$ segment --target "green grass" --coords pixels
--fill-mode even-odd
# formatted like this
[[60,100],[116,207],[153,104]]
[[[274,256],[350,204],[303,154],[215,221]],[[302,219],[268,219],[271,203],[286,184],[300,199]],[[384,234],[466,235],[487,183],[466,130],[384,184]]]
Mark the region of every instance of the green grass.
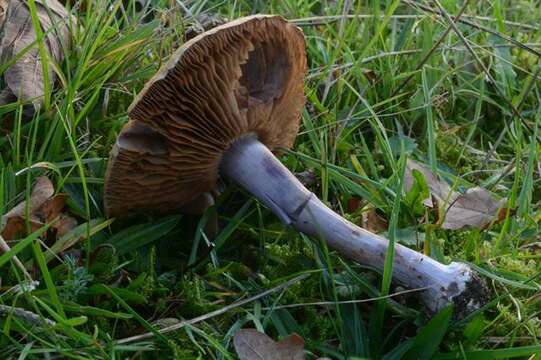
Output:
[[[233,1],[196,0],[180,2],[156,0],[139,10],[139,2],[83,1],[86,11],[75,11],[79,25],[72,24],[73,43],[61,64],[44,63],[58,72],[58,86],[46,90],[45,107],[31,119],[23,118],[21,103],[0,107],[0,213],[5,213],[30,194],[31,185],[38,176],[49,175],[59,192],[68,194],[68,210],[81,225],[57,241],[50,230],[42,229],[10,245],[11,251],[0,254],[0,346],[3,358],[132,358],[235,359],[231,338],[241,327],[254,327],[278,339],[295,331],[306,339],[307,358],[463,359],[540,358],[541,348],[541,248],[531,245],[540,241],[541,202],[540,157],[541,85],[540,70],[541,35],[539,3],[534,0],[469,2],[455,28],[448,23],[464,4],[455,0],[421,2],[422,9],[407,1],[313,1],[309,0]],[[134,96],[182,41],[184,31],[198,13],[219,14],[231,18],[259,12],[280,14],[299,23],[306,35],[309,71],[306,87],[307,104],[295,147],[280,159],[294,172],[314,168],[318,182],[311,190],[346,217],[357,222],[370,203],[389,224],[388,237],[423,251],[423,245],[410,239],[426,238],[432,256],[445,263],[455,259],[472,263],[488,281],[491,300],[487,306],[462,321],[451,321],[451,308],[428,320],[419,302],[409,294],[380,300],[382,295],[403,291],[390,282],[390,257],[382,274],[342,259],[324,245],[283,227],[275,216],[233,185],[228,185],[217,202],[220,230],[211,249],[201,232],[212,213],[199,218],[172,214],[168,217],[141,216],[126,220],[104,218],[102,203],[103,178],[109,152]],[[434,213],[419,211],[401,195],[403,167],[407,157],[427,164],[460,191],[478,184],[507,199],[509,208],[503,220],[485,229],[442,230]],[[24,274],[13,261],[16,255],[40,284],[29,290]],[[202,318],[161,335],[159,323]],[[128,341],[121,340],[147,332],[156,335]],[[15,310],[21,308],[37,316],[29,320]],[[35,46],[44,51],[42,32]],[[286,288],[278,286],[304,273]],[[262,297],[255,296],[273,287],[280,287]],[[40,318],[52,319],[56,325],[45,324]],[[253,302],[235,302],[255,295]],[[360,208],[347,205],[360,199]]]

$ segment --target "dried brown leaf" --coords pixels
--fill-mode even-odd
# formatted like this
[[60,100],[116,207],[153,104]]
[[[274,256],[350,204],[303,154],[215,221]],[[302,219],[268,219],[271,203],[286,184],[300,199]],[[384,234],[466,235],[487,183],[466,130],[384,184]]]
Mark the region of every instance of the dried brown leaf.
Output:
[[[437,205],[442,209],[445,217],[441,228],[448,229],[460,229],[469,226],[483,228],[499,218],[499,213],[506,200],[504,199],[498,200],[487,190],[480,187],[472,188],[462,194],[452,190],[448,183],[440,179],[425,166],[413,160],[407,160],[404,182],[406,191],[412,188],[414,180],[412,173],[414,169],[422,173],[430,191],[430,196],[422,202],[424,205],[431,208]],[[435,200],[438,204],[433,204]]]
[[35,211],[33,215],[42,222],[45,223],[49,222],[56,218],[59,214],[60,215],[67,199],[67,194],[57,194],[47,200]]
[[60,238],[76,227],[78,223],[76,219],[68,215],[61,213],[59,217],[58,221],[54,223],[54,227],[56,230],[56,238]]
[[2,231],[1,236],[7,240],[11,240],[15,239],[17,235],[25,232],[25,226],[26,228],[25,222],[22,218],[18,217],[14,217],[12,218],[7,218],[4,223]]
[[470,189],[463,194],[458,195],[456,199],[451,205],[446,212],[444,221],[442,225],[443,229],[460,229],[469,226],[473,226],[479,228],[484,228],[498,217],[499,210],[505,203],[506,199],[496,200],[489,191],[480,187],[476,187]]
[[[3,75],[6,88],[0,91],[0,101],[9,102],[14,98],[18,98],[22,101],[32,101],[36,109],[41,105],[45,87],[43,70],[35,33],[29,8],[27,2],[22,0],[0,0],[0,8],[7,7],[4,17],[0,19],[0,63],[12,61],[28,47],[34,45],[28,50],[7,69]],[[62,43],[67,45],[69,41],[69,16],[65,8],[56,0],[36,0],[36,6],[42,31],[46,37],[45,44],[49,59],[57,63],[61,62],[63,57]],[[48,77],[51,89],[56,79],[52,65],[48,67]]]
[[447,182],[440,180],[437,176],[433,174],[429,168],[413,160],[407,160],[404,182],[404,187],[407,192],[412,188],[414,182],[414,178],[412,174],[413,170],[416,170],[422,173],[430,191],[431,196],[427,197],[423,202],[424,205],[431,208],[435,205],[432,200],[432,197],[436,198],[440,203],[452,203],[455,199],[457,193],[452,192],[451,188]]
[[348,212],[351,213],[352,213],[358,210],[362,205],[362,201],[360,198],[356,197],[350,197],[352,198],[348,199],[347,206]]
[[[7,240],[13,240],[18,233],[24,233],[26,228],[25,217],[27,205],[26,201],[23,201],[13,208],[2,217],[2,236]],[[37,209],[41,207],[54,193],[54,188],[52,182],[46,177],[41,177],[37,179],[30,196],[28,207],[28,212],[31,218],[29,222],[40,222],[34,215]]]
[[[54,195],[54,187],[51,181],[47,177],[43,176],[38,178],[32,190],[29,200],[28,208],[29,222],[33,232],[45,224],[53,222],[56,219],[52,226],[57,231],[57,237],[61,236],[76,226],[77,222],[74,218],[62,213],[66,200],[66,194],[60,194]],[[17,234],[22,234],[26,233],[26,218],[27,204],[24,200],[3,216],[2,221],[1,235],[7,240],[11,240],[15,239]]]
[[[36,210],[38,208],[54,195],[54,187],[51,181],[47,177],[43,176],[38,178],[32,190],[29,200],[29,213],[34,213]],[[23,217],[25,213],[26,207],[26,201],[23,201],[6,213],[3,218],[19,217]]]
[[234,346],[240,360],[304,360],[304,340],[298,334],[291,334],[280,342],[276,342],[266,335],[254,329],[242,329],[234,336]]
[[369,204],[367,210],[363,211],[362,216],[362,227],[369,231],[373,233],[380,233],[388,230],[388,222],[377,213],[376,208]]

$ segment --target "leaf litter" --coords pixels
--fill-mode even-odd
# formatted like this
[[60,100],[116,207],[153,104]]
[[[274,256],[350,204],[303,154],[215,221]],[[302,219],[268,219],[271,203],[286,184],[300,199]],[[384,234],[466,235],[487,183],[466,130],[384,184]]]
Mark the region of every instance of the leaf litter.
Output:
[[467,227],[485,228],[498,219],[507,201],[506,199],[498,199],[489,191],[481,187],[473,187],[462,193],[452,190],[451,186],[445,181],[440,179],[436,175],[431,172],[429,168],[422,164],[413,160],[408,160],[406,166],[404,185],[406,192],[410,192],[418,182],[418,178],[419,172],[423,177],[429,190],[428,194],[424,193],[421,199],[423,205],[430,208],[440,208],[444,217],[441,228],[453,230],[461,229]]
[[276,342],[266,335],[254,329],[241,329],[236,334],[234,338],[234,346],[240,360],[304,360],[304,341],[302,337],[296,334],[292,334],[280,341]]
[[1,222],[1,236],[7,240],[15,240],[19,234],[27,234],[27,215],[31,233],[34,232],[46,224],[50,223],[52,228],[56,231],[56,237],[60,238],[74,228],[77,224],[77,220],[63,212],[67,198],[65,194],[55,194],[54,186],[49,178],[43,176],[38,178],[33,187],[28,201],[22,201],[3,216]]

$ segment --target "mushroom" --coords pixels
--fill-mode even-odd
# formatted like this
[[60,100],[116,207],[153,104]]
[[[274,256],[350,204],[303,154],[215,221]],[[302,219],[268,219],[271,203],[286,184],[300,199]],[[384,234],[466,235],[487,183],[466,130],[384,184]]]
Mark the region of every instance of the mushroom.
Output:
[[[122,216],[136,211],[181,212],[200,213],[213,203],[211,193],[216,188],[219,177],[228,178],[249,192],[288,225],[309,236],[321,238],[345,257],[377,269],[383,269],[389,241],[349,222],[330,209],[300,183],[272,152],[292,145],[297,133],[304,104],[303,83],[307,65],[303,32],[279,16],[258,15],[238,19],[203,33],[187,42],[175,52],[163,69],[148,82],[129,110],[129,121],[122,130],[113,149],[106,176],[104,201],[108,216]],[[455,315],[462,315],[480,307],[486,298],[483,282],[467,264],[455,262],[445,265],[402,245],[394,244],[393,279],[408,288],[427,288],[421,292],[421,298],[431,312],[436,312],[451,303],[455,304]]]

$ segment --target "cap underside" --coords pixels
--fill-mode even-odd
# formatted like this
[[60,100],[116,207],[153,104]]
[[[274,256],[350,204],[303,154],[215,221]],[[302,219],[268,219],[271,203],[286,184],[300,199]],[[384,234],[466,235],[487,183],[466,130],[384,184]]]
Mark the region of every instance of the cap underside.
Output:
[[270,149],[287,148],[291,146],[298,131],[301,113],[304,105],[303,82],[306,69],[304,38],[301,30],[278,16],[252,16],[234,21],[206,32],[192,39],[175,52],[167,64],[145,87],[130,108],[128,122],[122,130],[112,152],[106,177],[105,192],[105,207],[109,216],[119,216],[139,210],[166,212],[192,206],[203,193],[212,191],[216,186],[219,162],[223,153],[234,140],[252,132]]

